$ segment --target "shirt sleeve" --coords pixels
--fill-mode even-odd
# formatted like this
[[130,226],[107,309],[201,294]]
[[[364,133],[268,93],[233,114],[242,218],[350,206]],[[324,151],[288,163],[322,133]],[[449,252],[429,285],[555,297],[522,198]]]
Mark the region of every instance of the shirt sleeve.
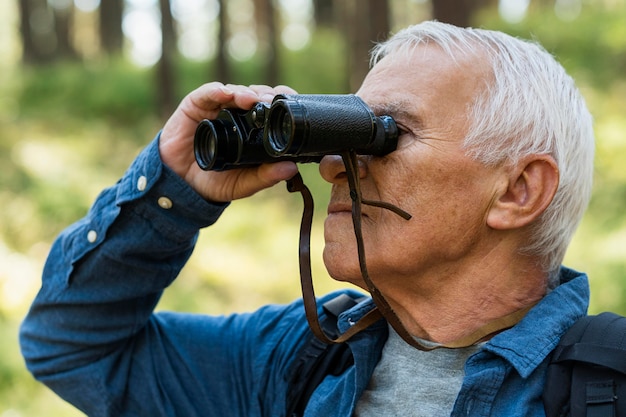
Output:
[[[298,309],[270,306],[254,314],[213,317],[172,313],[153,313],[162,291],[173,281],[191,254],[200,229],[215,222],[226,206],[205,201],[160,161],[157,137],[138,157],[117,185],[103,191],[85,217],[64,231],[54,243],[44,269],[42,287],[20,329],[20,341],[23,355],[30,371],[59,395],[91,416],[251,415],[249,400],[260,377],[269,388],[276,386],[265,371],[269,360],[281,364],[271,340],[279,339],[289,332],[305,332],[306,324],[295,326],[284,318]],[[282,353],[288,358],[292,346]]]

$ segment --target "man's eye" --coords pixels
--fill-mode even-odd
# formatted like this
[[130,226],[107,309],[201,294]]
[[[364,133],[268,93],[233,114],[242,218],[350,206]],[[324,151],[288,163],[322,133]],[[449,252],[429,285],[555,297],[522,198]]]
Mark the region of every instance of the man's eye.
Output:
[[401,125],[399,125],[397,126],[398,130],[398,135],[399,137],[412,134],[411,133],[411,131],[403,126]]
[[398,125],[398,149],[403,147],[408,146],[414,142],[416,138],[415,134],[412,130],[401,125]]

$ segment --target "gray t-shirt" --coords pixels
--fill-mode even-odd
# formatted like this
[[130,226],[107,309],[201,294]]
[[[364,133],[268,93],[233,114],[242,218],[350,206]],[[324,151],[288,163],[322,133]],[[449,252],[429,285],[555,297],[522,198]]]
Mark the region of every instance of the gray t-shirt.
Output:
[[449,416],[461,387],[464,375],[464,365],[469,356],[479,350],[479,346],[456,349],[441,348],[428,351],[421,351],[407,344],[390,326],[388,339],[383,349],[381,360],[377,365],[367,388],[357,403],[354,417],[436,417]]

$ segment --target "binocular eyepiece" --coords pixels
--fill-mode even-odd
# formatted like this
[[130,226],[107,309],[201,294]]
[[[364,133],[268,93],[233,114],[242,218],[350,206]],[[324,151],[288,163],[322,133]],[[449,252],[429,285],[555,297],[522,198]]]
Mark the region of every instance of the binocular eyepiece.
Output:
[[204,120],[198,124],[194,139],[194,150],[197,163],[204,170],[224,170],[283,160],[299,162],[319,162],[324,155],[340,153],[347,150],[352,150],[359,154],[383,156],[397,147],[398,130],[394,120],[389,116],[376,116],[363,100],[354,95],[277,95],[271,104],[259,102],[251,110],[229,109],[221,110],[215,120]]

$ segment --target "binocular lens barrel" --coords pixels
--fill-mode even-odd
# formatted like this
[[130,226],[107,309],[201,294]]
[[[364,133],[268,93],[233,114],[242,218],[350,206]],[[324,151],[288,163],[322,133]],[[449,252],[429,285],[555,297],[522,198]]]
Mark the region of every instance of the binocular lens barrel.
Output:
[[269,112],[267,127],[267,139],[265,143],[268,153],[278,156],[287,153],[299,144],[303,135],[306,134],[306,117],[303,109],[297,101],[288,101],[284,99],[280,99],[273,102]]
[[264,143],[267,153],[274,156],[294,156],[338,154],[346,150],[353,150],[359,154],[383,155],[394,150],[397,144],[397,127],[391,116],[376,116],[363,100],[355,95],[278,95],[269,109]]
[[204,170],[223,170],[282,160],[289,160],[297,162],[318,162],[324,155],[335,154],[350,150],[360,154],[382,156],[394,150],[397,145],[398,131],[394,120],[389,116],[376,116],[363,100],[354,95],[277,95],[271,104],[259,102],[252,110],[222,109],[215,120],[204,120],[198,124],[194,139],[194,153],[199,166]]
[[198,126],[196,130],[194,144],[194,151],[196,160],[201,169],[206,170],[210,170],[216,168],[224,163],[232,152],[228,150],[237,140],[234,123],[230,125],[230,133],[229,135],[228,123],[222,120],[203,120]]

